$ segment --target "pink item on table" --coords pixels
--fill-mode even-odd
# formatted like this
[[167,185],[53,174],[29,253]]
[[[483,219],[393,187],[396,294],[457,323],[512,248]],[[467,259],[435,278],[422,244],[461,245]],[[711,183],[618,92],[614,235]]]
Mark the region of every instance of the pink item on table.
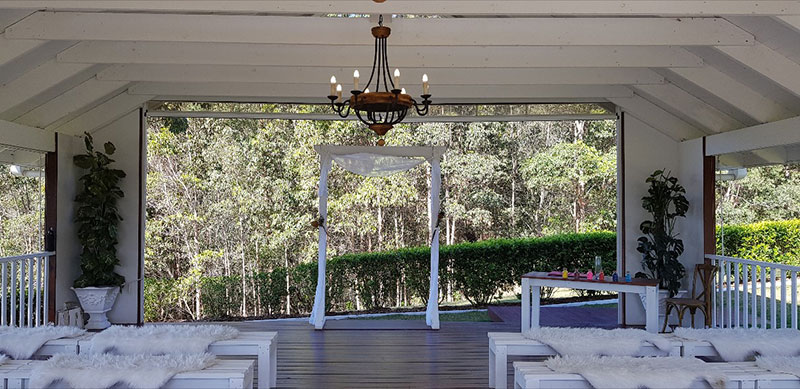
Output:
[[594,276],[593,272],[590,269],[586,274],[586,278],[589,280],[593,280]]

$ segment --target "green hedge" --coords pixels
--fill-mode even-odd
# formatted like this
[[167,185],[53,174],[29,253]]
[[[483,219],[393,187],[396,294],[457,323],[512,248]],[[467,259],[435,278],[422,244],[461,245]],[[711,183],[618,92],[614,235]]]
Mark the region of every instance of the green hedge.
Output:
[[[443,288],[450,281],[455,291],[475,305],[485,305],[496,295],[518,283],[522,274],[532,271],[549,271],[565,268],[586,270],[593,266],[595,255],[601,255],[605,272],[612,272],[616,265],[616,237],[614,233],[598,233],[558,235],[543,238],[499,239],[445,246],[440,247],[440,284]],[[429,290],[430,250],[427,246],[383,252],[341,255],[328,261],[326,309],[330,311],[354,310],[358,305],[363,309],[386,308],[396,306],[405,289],[406,298],[418,298],[426,304]],[[298,265],[289,269],[277,268],[269,273],[260,273],[246,278],[245,282],[256,286],[257,301],[247,296],[248,312],[257,306],[260,314],[280,314],[287,298],[286,276],[288,271],[289,284],[288,293],[293,313],[308,313],[313,305],[317,275],[317,263],[313,262]],[[194,309],[194,287],[189,287],[177,281],[148,279],[145,283],[146,317],[169,319],[188,314]],[[241,282],[240,276],[202,277],[199,282],[202,318],[218,318],[239,315],[242,307]]]
[[725,255],[745,259],[779,263],[800,266],[800,220],[790,220],[788,221],[771,221],[742,225],[727,225],[723,228],[717,227],[717,252],[722,254],[722,241],[724,232]]

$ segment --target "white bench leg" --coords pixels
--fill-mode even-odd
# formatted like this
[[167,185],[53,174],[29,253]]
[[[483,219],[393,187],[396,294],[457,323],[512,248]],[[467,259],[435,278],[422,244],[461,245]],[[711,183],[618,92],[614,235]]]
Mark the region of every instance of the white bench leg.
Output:
[[268,387],[273,387],[273,378],[271,369],[272,365],[271,356],[271,352],[272,348],[270,344],[265,345],[260,345],[258,349],[257,362],[258,379],[259,387],[270,388]]
[[503,346],[497,346],[495,351],[494,362],[495,377],[494,384],[494,388],[499,389],[507,389],[507,347]]
[[270,346],[270,387],[277,387],[277,345],[276,338],[273,338],[273,341]]
[[491,388],[495,388],[495,354],[491,347],[489,349],[489,387]]
[[243,378],[234,378],[229,381],[229,389],[246,389],[245,386],[245,379]]

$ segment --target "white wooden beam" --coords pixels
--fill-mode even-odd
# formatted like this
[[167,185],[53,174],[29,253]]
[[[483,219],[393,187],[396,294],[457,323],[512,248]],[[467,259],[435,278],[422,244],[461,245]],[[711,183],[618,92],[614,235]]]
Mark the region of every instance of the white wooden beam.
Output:
[[[84,41],[58,54],[58,61],[76,63],[159,64],[188,64],[272,66],[295,66],[302,64],[309,66],[345,67],[370,66],[374,47],[350,45],[300,45],[212,43],[132,42]],[[521,48],[497,46],[464,47],[450,46],[389,46],[390,65],[397,67],[449,68],[453,67],[476,68],[555,67],[698,67],[703,65],[703,60],[682,48],[673,46],[541,46]]]
[[745,128],[733,131],[711,135],[706,138],[706,155],[712,156],[738,152],[749,151],[779,146],[796,144],[800,143],[800,117],[792,118]]
[[[11,25],[18,21],[23,19],[35,11],[35,9],[31,10],[30,7],[26,7],[23,9],[0,9],[0,34],[6,28]],[[1,5],[0,8],[4,8]]]
[[463,1],[441,0],[393,0],[379,5],[373,2],[353,0],[319,1],[273,0],[269,1],[229,0],[224,2],[204,0],[180,1],[147,0],[139,1],[109,0],[104,1],[92,0],[54,0],[46,1],[30,0],[18,1],[0,1],[0,8],[35,8],[55,10],[115,11],[136,12],[187,12],[210,13],[260,13],[371,14],[375,13],[398,14],[515,15],[672,15],[678,16],[695,15],[711,16],[720,15],[777,15],[800,14],[800,5],[795,1],[774,0],[770,1],[651,1],[629,0],[625,1],[577,0],[536,1],[522,0],[486,1],[475,0]]
[[747,47],[736,47],[730,46],[718,47],[716,48],[734,59],[779,84],[796,95],[800,97],[800,65],[768,47],[758,42],[755,45]]
[[53,132],[8,121],[0,120],[0,144],[21,148],[49,152],[55,151],[55,137]]
[[726,74],[710,66],[701,68],[681,68],[671,69],[671,71],[722,99],[758,122],[763,123],[788,118],[795,115],[774,101],[752,90],[752,89]]
[[[559,85],[579,85],[583,84],[601,85],[659,84],[664,82],[664,78],[651,70],[642,68],[482,68],[475,69],[464,68],[401,68],[401,86],[420,86],[423,73],[438,85],[481,85],[486,84],[509,85]],[[322,84],[329,81],[331,75],[335,75],[346,91],[350,89],[352,68],[330,67],[283,67],[208,65],[115,65],[97,74],[98,80],[133,81],[188,82],[244,82]],[[362,68],[363,79],[362,86],[367,82],[369,69]]]
[[705,133],[688,123],[641,97],[635,95],[631,97],[619,98],[609,98],[609,101],[621,107],[625,111],[629,113],[671,138],[677,141],[681,141],[698,138],[706,134]]
[[[13,147],[5,147],[0,144],[0,164],[19,165],[26,167],[39,167],[44,162],[43,159],[44,155],[40,152],[36,151],[31,151],[27,149],[21,149]],[[55,134],[50,134],[51,137],[55,138]]]
[[131,112],[153,98],[155,96],[139,95],[133,95],[122,92],[73,119],[56,128],[56,132],[74,135],[79,135],[85,132],[92,132]]
[[791,16],[782,16],[778,17],[779,20],[783,22],[787,25],[793,28],[798,32],[800,32],[800,15],[795,15]]
[[[5,30],[7,37],[15,39],[149,41],[243,43],[315,44],[340,44],[373,45],[374,40],[368,31],[374,25],[368,18],[340,18],[215,15],[133,14],[63,12],[37,12]],[[408,18],[393,20],[390,46],[471,46],[482,45],[523,46],[598,45],[752,45],[755,37],[722,18],[488,18],[477,19]]]
[[4,34],[0,33],[0,66],[1,66],[31,50],[44,44],[47,41],[35,40],[14,40],[6,39]]
[[[532,99],[550,99],[554,101],[563,98],[581,98],[590,101],[603,101],[607,97],[629,97],[634,94],[628,87],[615,85],[460,85],[440,86],[432,83],[431,92],[435,103],[445,103],[470,100],[476,102],[492,99],[505,99],[526,102]],[[328,86],[309,84],[222,83],[183,83],[141,82],[130,87],[128,93],[143,95],[197,97],[215,96],[219,97],[240,98],[256,97],[271,101],[287,101],[329,103],[325,97],[329,92]],[[410,89],[410,94],[415,95],[421,91]]]
[[635,90],[649,100],[691,123],[696,127],[707,129],[713,132],[719,132],[728,131],[743,127],[741,123],[683,90],[672,84],[665,84],[663,85],[644,85],[634,86]]
[[[44,63],[53,59],[57,54],[75,43],[71,41],[32,41],[35,42],[43,42],[42,44],[35,47],[19,56],[0,66],[0,85],[5,84]],[[18,40],[15,42],[22,42]]]
[[55,60],[51,60],[26,73],[20,77],[6,84],[0,86],[0,112],[4,112],[17,105],[39,94],[70,77],[75,75],[92,66],[88,64],[68,64],[56,63]]
[[118,91],[128,83],[121,81],[99,81],[93,78],[60,95],[44,104],[28,112],[15,120],[15,122],[37,127],[46,128],[61,119],[70,116],[108,96],[113,94],[114,91]]

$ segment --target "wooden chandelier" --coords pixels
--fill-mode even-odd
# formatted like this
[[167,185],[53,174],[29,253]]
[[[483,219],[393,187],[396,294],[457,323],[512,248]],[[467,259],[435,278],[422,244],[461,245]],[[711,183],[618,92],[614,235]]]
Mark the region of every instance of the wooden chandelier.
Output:
[[332,108],[340,117],[345,118],[349,116],[352,109],[358,118],[372,130],[381,137],[377,143],[381,146],[385,144],[383,137],[394,125],[400,123],[406,116],[412,106],[421,117],[427,115],[431,102],[427,75],[423,75],[423,88],[422,101],[419,103],[405,92],[405,88],[400,88],[400,76],[399,69],[395,69],[393,76],[389,73],[387,50],[387,39],[391,32],[390,28],[383,25],[383,19],[382,14],[379,18],[379,25],[372,28],[371,32],[375,39],[375,46],[372,71],[364,89],[359,89],[359,72],[355,69],[354,76],[354,86],[349,99],[343,100],[341,83],[337,85],[335,76],[331,76],[331,93],[328,97],[331,101]]

